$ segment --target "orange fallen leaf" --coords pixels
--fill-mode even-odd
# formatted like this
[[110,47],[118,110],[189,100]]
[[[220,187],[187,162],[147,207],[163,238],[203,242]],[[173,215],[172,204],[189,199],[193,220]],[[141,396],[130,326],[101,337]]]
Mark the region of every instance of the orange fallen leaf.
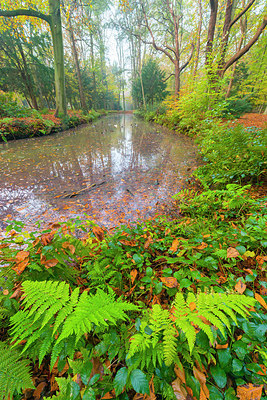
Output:
[[48,245],[51,241],[52,243],[52,241],[54,237],[54,233],[50,233],[52,232],[45,234],[41,235],[41,242],[44,246]]
[[182,386],[181,385],[181,381],[178,377],[171,383],[174,393],[174,394],[177,400],[186,400],[187,396],[187,392],[185,388]]
[[169,251],[176,252],[178,248],[179,242],[180,241],[176,238],[177,239],[174,239],[170,248]]
[[255,293],[255,298],[266,310],[267,308],[267,304],[263,298],[262,297],[262,296],[257,293]]
[[256,259],[258,263],[260,266],[264,264],[263,263],[267,261],[267,256],[257,256]]
[[3,295],[8,295],[9,293],[8,289],[4,289],[6,290],[3,290]]
[[178,283],[177,278],[171,277],[161,277],[160,279],[163,283],[165,285],[169,288],[174,288],[178,286]]
[[94,228],[93,226],[93,230],[92,228],[94,234],[99,241],[102,241],[104,238],[104,233],[103,228],[102,230],[99,226],[95,226]]
[[196,308],[196,303],[195,302],[191,302],[189,305],[189,307],[192,313]]
[[115,391],[113,388],[113,390],[108,392],[102,397],[101,398],[101,399],[106,400],[111,399],[116,397],[115,395]]
[[221,344],[216,344],[216,349],[224,349],[228,348],[228,343],[227,343],[223,345]]
[[261,400],[262,394],[263,385],[255,385],[251,383],[248,384],[240,386],[237,386],[237,397],[241,400]]
[[147,249],[150,245],[151,244],[153,243],[153,240],[151,236],[149,236],[144,245],[144,248]]
[[245,282],[244,284],[240,278],[235,286],[235,289],[238,293],[243,294],[246,289],[246,287]]
[[34,399],[39,400],[41,396],[41,394],[43,391],[43,390],[47,384],[45,383],[47,382],[43,382],[39,383],[35,390],[33,394],[34,398]]
[[235,248],[231,247],[230,246],[227,250],[227,258],[235,258],[239,256],[240,254]]
[[174,371],[176,375],[181,381],[181,382],[185,384],[186,382],[184,369],[182,365],[181,364],[181,368],[180,368],[176,365],[175,364]]
[[208,244],[204,242],[202,242],[201,245],[194,247],[197,249],[201,250],[206,248],[207,246],[208,248]]
[[139,272],[135,269],[133,269],[133,271],[132,269],[130,273],[131,279],[131,283],[133,284],[135,280],[138,273]]
[[69,242],[64,242],[62,245],[62,246],[64,249],[68,249],[71,253],[72,254],[76,253],[75,252],[75,246],[70,244]]
[[16,256],[16,262],[18,263],[25,260],[30,255],[29,251],[21,251],[17,253]]
[[16,264],[12,269],[19,275],[24,271],[26,267],[29,263],[29,254],[31,254],[27,251],[21,251],[17,253],[16,258]]

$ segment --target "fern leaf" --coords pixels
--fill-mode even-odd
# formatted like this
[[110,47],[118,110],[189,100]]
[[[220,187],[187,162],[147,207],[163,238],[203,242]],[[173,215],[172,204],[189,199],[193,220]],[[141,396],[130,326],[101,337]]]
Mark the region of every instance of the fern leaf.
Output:
[[0,389],[1,387],[0,396],[0,400],[11,398],[16,392],[20,393],[23,389],[30,388],[34,389],[35,388],[32,382],[30,373],[30,369],[26,360],[21,360],[20,354],[17,351],[6,346],[4,343],[0,342]]

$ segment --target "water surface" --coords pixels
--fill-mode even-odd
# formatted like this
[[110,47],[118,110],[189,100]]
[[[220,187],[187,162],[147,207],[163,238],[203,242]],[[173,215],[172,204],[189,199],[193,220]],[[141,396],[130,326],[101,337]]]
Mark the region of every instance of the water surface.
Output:
[[26,139],[0,144],[0,227],[4,227],[4,220],[8,218],[21,220],[30,225],[38,220],[48,222],[87,214],[101,225],[110,226],[140,217],[148,217],[161,210],[172,195],[178,192],[196,164],[196,149],[192,139],[140,120],[129,114],[114,114],[102,118],[94,123],[46,137]]

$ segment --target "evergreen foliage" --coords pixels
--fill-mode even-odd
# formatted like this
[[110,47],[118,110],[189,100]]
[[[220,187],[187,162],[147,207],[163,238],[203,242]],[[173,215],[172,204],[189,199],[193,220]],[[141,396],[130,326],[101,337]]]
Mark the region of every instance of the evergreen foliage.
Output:
[[[133,81],[132,88],[132,96],[134,100],[140,105],[144,106],[143,99],[142,87],[143,84],[144,94],[145,100],[147,104],[152,104],[161,101],[165,98],[167,94],[166,89],[167,85],[165,81],[165,72],[161,71],[157,61],[149,58],[147,62],[143,65],[141,73],[141,78],[139,76]],[[141,80],[142,78],[142,85],[141,84]]]

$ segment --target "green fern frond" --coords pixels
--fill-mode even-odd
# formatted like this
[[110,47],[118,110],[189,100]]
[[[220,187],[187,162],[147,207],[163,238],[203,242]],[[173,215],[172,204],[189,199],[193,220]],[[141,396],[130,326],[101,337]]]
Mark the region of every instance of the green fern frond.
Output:
[[20,393],[24,389],[28,388],[33,389],[35,388],[32,382],[30,373],[30,369],[26,360],[22,360],[20,355],[17,351],[6,346],[4,343],[0,342],[0,400],[7,399],[9,395],[11,399],[15,393]]
[[[24,352],[29,348],[39,346],[39,358],[42,359],[52,348],[51,365],[64,348],[64,353],[70,355],[74,352],[76,344],[83,335],[93,330],[104,331],[110,324],[114,325],[120,320],[126,320],[128,317],[126,311],[135,311],[139,308],[134,305],[115,298],[114,292],[106,293],[99,289],[96,294],[92,295],[85,291],[80,296],[78,288],[73,291],[70,296],[70,286],[64,282],[45,281],[39,282],[24,281],[23,286],[25,297],[23,304],[24,308],[15,314],[11,319],[13,339],[16,341],[15,346],[22,340],[27,340],[22,352]],[[47,334],[51,339],[46,338]]]

